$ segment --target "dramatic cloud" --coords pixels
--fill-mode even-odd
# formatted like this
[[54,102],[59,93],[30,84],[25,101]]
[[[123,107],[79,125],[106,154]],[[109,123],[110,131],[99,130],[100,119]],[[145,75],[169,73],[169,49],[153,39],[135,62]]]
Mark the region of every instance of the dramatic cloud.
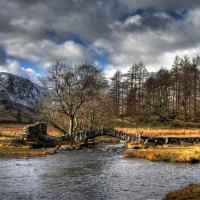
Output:
[[175,0],[177,1],[171,0],[166,0],[168,1],[162,0],[164,1],[160,0],[118,0],[118,3],[119,1],[121,7],[126,9],[127,12],[133,13],[135,10],[140,9],[146,9],[148,8],[160,10],[177,11],[181,11],[196,8],[200,6],[200,2],[197,0],[189,0],[191,1],[185,0]]
[[[200,0],[170,0],[166,1],[154,0],[96,0],[98,1],[90,0],[29,0],[1,0],[0,3],[0,70],[6,70],[18,74],[28,73],[27,71],[34,70],[28,74],[35,76],[40,70],[46,70],[55,60],[70,61],[76,64],[87,62],[98,63],[104,67],[106,73],[110,75],[117,69],[125,70],[134,63],[139,61],[143,61],[151,72],[157,70],[162,66],[170,68],[176,54],[181,56],[185,54],[193,56],[199,54],[200,46]],[[16,63],[19,71],[13,69],[7,61]],[[24,66],[20,66],[23,59],[29,61],[31,65]]]
[[32,61],[40,63],[55,62],[56,60],[67,61],[71,61],[74,63],[81,63],[85,62],[88,57],[89,59],[89,56],[86,49],[80,45],[72,41],[67,41],[61,44],[57,44],[51,41],[47,40],[41,40],[34,43],[34,42],[27,42],[14,41],[7,43],[4,44],[6,48],[8,53],[13,56],[21,58],[28,58]]
[[6,56],[4,51],[1,47],[0,50],[0,65],[4,64],[5,62]]
[[20,67],[20,65],[17,61],[7,60],[6,64],[2,66],[0,64],[0,72],[6,72],[10,73],[23,77],[27,79],[29,79],[33,82],[35,83],[39,83],[38,78],[39,76],[40,78],[40,74],[39,74],[34,70],[30,68],[26,68],[26,69],[22,67]]
[[174,20],[172,16],[165,12],[158,12],[151,14],[142,16],[137,14],[133,16],[128,17],[123,21],[116,21],[113,25],[113,30],[111,35],[109,39],[100,39],[94,42],[94,46],[97,52],[103,54],[108,55],[109,64],[119,67],[120,66],[125,68],[130,67],[133,63],[141,60],[147,65],[148,69],[153,71],[158,70],[158,68],[162,66],[170,68],[174,58],[177,55],[183,56],[185,54],[192,56],[194,56],[199,53],[200,45],[200,41],[199,26],[198,20],[200,16],[200,8],[189,11],[185,16],[183,20]]

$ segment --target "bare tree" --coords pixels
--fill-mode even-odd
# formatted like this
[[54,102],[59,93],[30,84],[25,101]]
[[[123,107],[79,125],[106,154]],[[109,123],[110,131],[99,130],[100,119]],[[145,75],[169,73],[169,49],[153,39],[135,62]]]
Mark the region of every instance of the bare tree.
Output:
[[120,110],[122,99],[122,74],[120,70],[117,70],[113,77],[112,76],[111,81],[110,94],[113,100],[114,105],[114,109],[116,117],[119,118],[121,113]]
[[144,83],[148,75],[147,69],[146,69],[145,65],[141,62],[134,64],[127,73],[128,83],[127,103],[128,113],[132,116],[137,115],[143,112],[144,104]]
[[193,100],[194,120],[195,122],[197,119],[197,108],[198,92],[197,93],[199,78],[198,68],[200,64],[200,57],[198,56],[196,56],[196,57],[192,59],[192,63],[193,77]]
[[104,93],[100,93],[100,94],[93,99],[93,100],[86,102],[82,108],[81,109],[80,115],[78,118],[78,120],[81,126],[79,127],[82,129],[88,130],[101,129],[105,127],[112,127],[112,123],[110,123],[112,119],[113,119],[115,114],[113,109],[112,108],[112,103],[108,95]]
[[146,95],[146,101],[149,106],[150,106],[150,110],[152,111],[152,114],[154,114],[157,116],[159,116],[161,122],[163,122],[167,120],[169,112],[170,96],[170,89],[171,85],[170,74],[166,69],[161,68],[156,74],[151,76],[147,79],[145,83]]
[[[49,121],[53,126],[61,131],[66,134],[67,132],[66,128],[67,126],[66,122],[68,119],[69,123],[68,133],[71,134],[74,132],[78,124],[77,116],[84,104],[94,99],[105,86],[106,82],[102,74],[100,69],[96,66],[91,65],[87,64],[77,66],[67,63],[56,62],[48,71],[45,78],[42,78],[41,81],[46,93],[43,104],[47,111]],[[59,120],[55,121],[55,116],[61,119],[62,123],[57,123]]]

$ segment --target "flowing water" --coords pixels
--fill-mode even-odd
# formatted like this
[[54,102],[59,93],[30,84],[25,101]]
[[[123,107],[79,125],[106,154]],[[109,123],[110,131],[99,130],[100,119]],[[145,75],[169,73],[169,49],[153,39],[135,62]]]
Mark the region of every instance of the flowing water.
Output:
[[136,159],[125,159],[121,156],[122,150],[122,145],[115,145],[119,150],[114,153],[109,152],[82,150],[68,151],[45,157],[23,158],[12,158],[0,159],[0,200],[13,200],[17,199],[26,200],[56,199],[77,200],[96,200],[100,199],[105,200],[109,199],[130,200],[151,200],[162,199],[166,192],[183,187],[191,183],[200,182],[200,164],[193,165],[185,164],[173,164],[161,162],[151,162],[146,160]]

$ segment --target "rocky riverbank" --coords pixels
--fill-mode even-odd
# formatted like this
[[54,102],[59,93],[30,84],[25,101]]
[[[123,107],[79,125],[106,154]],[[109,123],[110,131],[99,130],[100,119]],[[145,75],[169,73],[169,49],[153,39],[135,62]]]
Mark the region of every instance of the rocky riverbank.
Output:
[[181,189],[171,192],[170,192],[167,194],[166,195],[163,199],[164,200],[199,200],[200,198],[200,184],[192,184],[190,185],[185,188]]
[[159,161],[172,162],[191,163],[195,163],[200,162],[200,145],[186,146],[169,145],[159,146],[144,146],[144,148],[141,146],[138,145],[133,147],[134,149],[129,150],[125,151],[123,155],[124,155],[125,158],[138,158],[147,159],[153,161]]
[[4,136],[0,136],[0,158],[5,157],[12,157],[21,156],[25,157],[34,156],[38,156],[51,155],[56,153],[56,151],[43,148],[35,148],[32,146],[25,143],[25,141],[18,137]]
[[[66,141],[66,140],[54,142],[53,143],[49,142],[41,142],[43,141],[35,142],[27,142],[22,139],[18,137],[4,136],[0,136],[0,157],[5,157],[26,156],[36,156],[51,155],[56,153],[60,151],[63,151],[76,150],[89,147],[89,148],[97,144],[102,143],[111,143],[115,144],[120,142],[121,141],[117,138],[112,137],[108,136],[100,136],[89,140],[87,144],[78,142]],[[114,151],[116,150],[113,148],[100,148],[99,151],[115,152]],[[53,146],[53,150],[49,150],[49,148],[44,148],[47,144],[47,147]]]

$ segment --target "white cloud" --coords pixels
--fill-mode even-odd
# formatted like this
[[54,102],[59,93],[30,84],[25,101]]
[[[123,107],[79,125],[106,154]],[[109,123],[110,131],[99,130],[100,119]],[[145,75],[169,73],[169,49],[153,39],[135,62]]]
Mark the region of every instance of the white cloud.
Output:
[[124,25],[127,26],[131,24],[133,24],[140,25],[141,23],[141,16],[139,15],[135,15],[130,17],[129,17],[125,20]]
[[43,63],[45,68],[51,64],[49,63],[53,63],[57,60],[66,61],[70,61],[75,64],[87,62],[85,61],[90,60],[90,56],[88,50],[86,49],[82,46],[72,41],[67,41],[61,44],[58,44],[54,42],[48,40],[44,40],[35,42],[18,41],[12,40],[11,41],[4,43],[4,45],[6,49],[8,54],[16,57],[24,59],[28,59],[31,61],[39,63],[41,67]]
[[120,66],[116,67],[115,65],[107,65],[104,71],[104,73],[105,77],[109,79],[109,78],[113,77],[113,76],[117,70],[119,70],[123,73],[127,73],[128,69],[129,71],[130,66],[126,65],[125,67],[125,64],[122,68],[122,66],[118,67]]
[[107,53],[114,53],[115,51],[115,47],[113,43],[112,44],[112,40],[106,39],[99,39],[97,40],[96,40],[92,46],[92,50],[93,49],[95,50],[97,54],[102,55],[106,54]]
[[[200,50],[200,37],[199,32],[200,26],[198,22],[200,14],[200,9],[197,9],[189,11],[183,20],[171,20],[171,18],[168,14],[160,12],[155,14],[156,17],[165,19],[169,19],[172,21],[167,21],[167,29],[166,27],[155,29],[148,27],[148,28],[142,24],[142,17],[129,17],[123,22],[116,21],[113,26],[113,32],[108,39],[99,39],[94,43],[94,47],[97,51],[101,50],[101,53],[106,52],[105,54],[108,57],[109,63],[108,67],[106,71],[107,74],[113,74],[114,70],[119,68],[123,70],[129,68],[135,63],[140,61],[144,62],[144,63],[149,71],[156,71],[162,66],[170,69],[172,65],[174,59],[176,55],[183,56],[187,54],[188,56],[193,57],[199,54]],[[134,24],[131,30],[126,30],[127,26],[131,26]],[[157,21],[160,23],[161,21]]]
[[38,73],[34,70],[30,68],[26,68],[26,69],[20,66],[19,62],[15,60],[7,60],[5,65],[1,66],[0,67],[0,72],[5,72],[17,75],[25,78],[30,80],[35,83],[38,83],[38,77],[40,77],[40,74]]

